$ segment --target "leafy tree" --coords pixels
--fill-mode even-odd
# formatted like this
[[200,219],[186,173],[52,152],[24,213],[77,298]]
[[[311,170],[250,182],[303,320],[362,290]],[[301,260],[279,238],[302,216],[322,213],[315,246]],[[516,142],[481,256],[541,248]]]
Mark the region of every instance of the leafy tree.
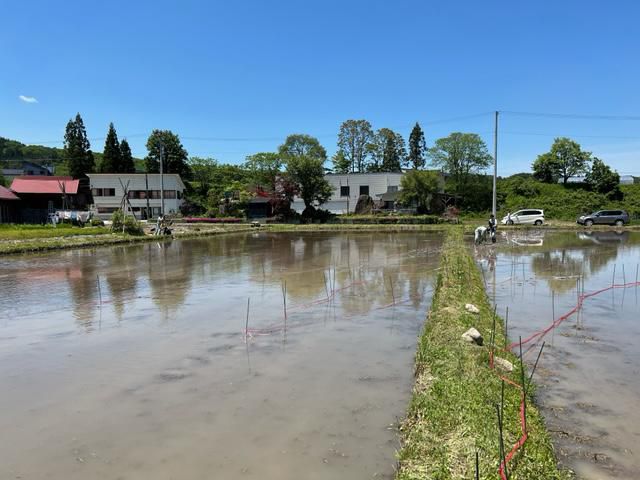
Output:
[[559,166],[556,160],[551,153],[544,153],[546,154],[539,155],[532,165],[533,175],[535,179],[545,183],[557,183],[559,179]]
[[441,168],[452,177],[456,193],[461,194],[465,192],[465,188],[469,182],[470,175],[480,171],[489,166],[492,162],[492,158],[488,152],[486,146],[478,134],[454,132],[447,137],[436,140],[434,147],[429,149],[428,153],[433,165]]
[[586,182],[595,192],[606,194],[617,189],[620,181],[620,177],[618,173],[614,171],[600,159],[594,158],[591,169],[586,176]]
[[87,137],[86,130],[82,118],[78,112],[75,118],[67,123],[64,140],[64,156],[68,172],[72,177],[77,178],[85,177],[86,173],[90,173],[94,171],[95,165],[93,154],[90,149],[90,143]]
[[555,139],[550,151],[540,156],[533,165],[534,175],[539,179],[550,179],[557,178],[562,179],[564,184],[568,182],[569,178],[581,174],[586,173],[591,159],[591,152],[582,151],[580,145],[576,142],[564,137],[560,137]]
[[277,178],[280,175],[283,163],[280,155],[273,152],[262,152],[246,157],[245,167],[249,172],[252,181],[256,186],[260,186],[267,189],[272,192],[275,190]]
[[305,206],[305,212],[303,212],[303,217],[308,217],[313,215],[315,205],[320,205],[326,202],[331,196],[333,189],[324,177],[324,171],[323,160],[304,155],[290,157],[287,162],[287,168],[286,172],[289,178],[297,187],[300,196],[304,202]]
[[117,170],[121,173],[135,173],[136,169],[131,150],[127,140],[123,139],[120,144],[120,168]]
[[116,173],[120,172],[121,162],[121,155],[120,144],[118,140],[116,131],[112,122],[111,124],[110,122],[102,157],[99,167],[99,172],[104,173]]
[[212,187],[215,180],[217,171],[219,167],[218,162],[212,158],[190,157],[189,164],[192,175],[192,184],[196,193],[202,196],[206,196],[210,188]]
[[349,161],[341,150],[338,150],[332,158],[333,168],[334,173],[349,173],[351,169],[351,166]]
[[437,173],[433,171],[412,170],[404,175],[401,180],[401,189],[399,193],[399,198],[402,203],[408,205],[416,204],[420,213],[424,213],[428,211],[434,194],[438,193],[439,187],[439,178]]
[[374,136],[371,124],[365,120],[348,120],[342,123],[338,136],[338,146],[339,150],[349,164],[352,172],[364,172],[366,169],[367,157],[369,152],[367,147]]
[[406,152],[404,140],[401,135],[388,128],[382,128],[377,131],[368,147],[371,154],[372,160],[368,166],[368,171],[373,172],[399,172],[406,160]]
[[290,158],[295,157],[304,156],[324,162],[327,158],[326,150],[322,146],[316,138],[305,134],[292,134],[287,137],[283,145],[279,146],[279,152],[283,161],[287,162]]
[[4,176],[0,172],[0,186],[7,186],[7,182]]
[[157,130],[153,130],[147,141],[146,146],[148,153],[145,159],[146,168],[149,173],[159,173],[161,151],[163,148],[163,169],[164,173],[176,173],[185,178],[190,178],[190,170],[187,162],[188,158],[188,154],[180,141],[178,136],[169,130]]
[[427,149],[425,140],[424,133],[417,121],[411,132],[409,139],[409,154],[407,160],[410,167],[414,169],[420,169],[425,167],[425,158],[427,153]]

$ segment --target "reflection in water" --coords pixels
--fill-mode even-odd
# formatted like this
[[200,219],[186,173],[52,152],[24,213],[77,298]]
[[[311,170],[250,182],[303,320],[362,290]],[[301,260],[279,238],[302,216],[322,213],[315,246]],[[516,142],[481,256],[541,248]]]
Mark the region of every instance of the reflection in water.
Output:
[[[539,382],[538,399],[553,437],[561,462],[577,472],[579,477],[590,480],[609,478],[635,478],[640,470],[640,457],[630,447],[640,441],[640,415],[637,409],[640,387],[635,379],[640,368],[640,354],[636,346],[640,338],[638,288],[607,291],[588,299],[583,308],[547,335],[545,351],[536,375]],[[533,233],[543,242],[523,241],[527,234],[520,234],[517,243],[506,233],[503,238],[507,240],[491,250],[497,257],[495,275],[488,276],[488,290],[502,313],[509,307],[509,332],[512,339],[524,338],[541,329],[575,306],[579,288],[588,293],[616,284],[634,281],[633,275],[640,263],[640,234],[632,232],[580,232]],[[478,261],[486,266],[488,252],[478,253]]]
[[[4,389],[0,399],[0,478],[134,478],[143,480],[161,478],[199,479],[214,478],[297,479],[387,478],[393,474],[396,435],[389,427],[405,411],[412,383],[411,375],[415,341],[428,307],[440,242],[438,234],[268,234],[263,232],[241,235],[0,259],[0,381]],[[245,343],[241,332],[245,325],[247,298],[251,299],[250,326],[259,330],[283,321],[281,286],[286,282],[289,329],[286,334],[255,335]],[[326,297],[329,281],[338,292],[331,302],[317,302]],[[101,280],[103,303],[100,309],[96,278]],[[403,304],[386,307],[394,298]]]

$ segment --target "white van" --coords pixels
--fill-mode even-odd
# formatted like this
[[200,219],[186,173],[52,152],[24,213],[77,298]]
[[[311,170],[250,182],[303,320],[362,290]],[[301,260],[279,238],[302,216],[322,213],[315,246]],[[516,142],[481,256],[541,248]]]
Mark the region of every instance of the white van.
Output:
[[501,223],[505,225],[524,224],[542,225],[545,219],[543,210],[537,209],[523,209],[510,214],[506,216],[502,219]]

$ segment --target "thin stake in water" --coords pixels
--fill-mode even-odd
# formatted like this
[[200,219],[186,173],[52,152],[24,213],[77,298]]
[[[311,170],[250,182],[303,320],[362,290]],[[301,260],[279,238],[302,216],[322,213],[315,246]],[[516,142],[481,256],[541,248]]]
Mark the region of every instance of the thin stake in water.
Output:
[[287,290],[286,281],[283,281],[282,290],[283,298],[283,302],[284,322],[284,330],[286,334],[287,320],[287,315],[286,298],[286,294]]
[[545,346],[545,342],[543,340],[540,350],[538,354],[528,381],[526,390],[525,391],[525,395],[529,390],[529,388],[531,384],[533,376],[535,372],[540,358],[543,350]]
[[524,364],[524,360],[522,350],[522,338],[520,335],[519,340],[520,359],[521,365],[521,377],[523,393],[523,426],[524,432],[526,435],[527,431],[526,410],[526,388],[525,379]]
[[394,293],[393,282],[390,276],[389,278],[388,276],[389,280],[390,288],[393,304],[394,305],[396,304],[395,297]]
[[248,335],[248,328],[249,320],[250,302],[250,298],[248,298],[247,301],[246,322],[245,320],[245,339]]
[[102,306],[102,301],[101,286],[100,279],[99,275],[96,275],[97,281],[97,286],[99,297],[99,303],[100,309]]
[[623,263],[622,265],[623,281],[624,282],[622,283],[626,285],[626,281],[625,266]]
[[617,264],[614,264],[612,280],[612,286],[616,285],[615,284],[616,265]]

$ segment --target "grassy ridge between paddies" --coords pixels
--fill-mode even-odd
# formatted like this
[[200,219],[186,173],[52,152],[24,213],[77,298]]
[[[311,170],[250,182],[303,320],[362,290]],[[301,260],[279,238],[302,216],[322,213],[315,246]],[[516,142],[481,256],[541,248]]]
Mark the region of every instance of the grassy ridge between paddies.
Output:
[[[247,232],[253,229],[248,225],[230,225],[210,227],[182,232],[177,232],[170,236],[140,235],[136,236],[118,233],[113,233],[108,229],[98,234],[77,234],[65,236],[45,237],[28,237],[20,239],[4,239],[0,237],[0,255],[7,254],[14,254],[29,253],[63,249],[96,247],[123,244],[129,244],[145,242],[162,242],[174,239],[186,239],[210,236],[222,234]],[[88,232],[93,229],[85,227],[84,231]]]
[[[451,479],[475,479],[475,454],[479,453],[480,479],[499,479],[499,434],[496,409],[501,397],[501,382],[495,371],[489,368],[489,343],[493,322],[493,311],[486,295],[481,275],[463,241],[462,228],[452,227],[447,233],[432,307],[418,344],[415,367],[415,384],[406,420],[401,425],[402,446],[398,454],[399,466],[396,478],[400,480]],[[527,403],[527,421],[529,437],[525,445],[508,465],[509,479],[514,480],[521,479],[544,480],[570,478],[570,472],[559,470],[551,441],[540,414],[529,397]],[[505,384],[504,423],[505,450],[508,452],[521,436],[519,418],[520,392],[514,387]],[[470,327],[478,328],[485,340],[485,346],[481,347],[463,342],[460,336]],[[519,360],[512,354],[499,354],[514,364],[514,372],[505,375],[520,383]],[[503,323],[498,317],[497,322],[496,345],[504,345]],[[467,302],[479,307],[480,314],[471,314],[464,309]]]
[[75,226],[62,224],[56,227],[49,225],[27,225],[5,224],[0,224],[0,240],[21,240],[47,238],[76,236],[83,235],[98,235],[111,233],[109,229],[104,227],[85,227],[83,228]]

